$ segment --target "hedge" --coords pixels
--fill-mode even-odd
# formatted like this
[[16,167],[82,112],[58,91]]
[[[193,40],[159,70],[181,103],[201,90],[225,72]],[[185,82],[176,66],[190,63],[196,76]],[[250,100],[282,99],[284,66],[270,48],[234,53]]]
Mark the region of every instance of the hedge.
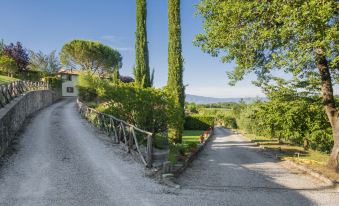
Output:
[[236,120],[234,117],[227,116],[222,119],[225,127],[228,128],[237,129],[238,127]]
[[192,115],[190,116],[186,116],[185,119],[184,129],[187,130],[205,130],[214,125],[215,117],[210,115]]

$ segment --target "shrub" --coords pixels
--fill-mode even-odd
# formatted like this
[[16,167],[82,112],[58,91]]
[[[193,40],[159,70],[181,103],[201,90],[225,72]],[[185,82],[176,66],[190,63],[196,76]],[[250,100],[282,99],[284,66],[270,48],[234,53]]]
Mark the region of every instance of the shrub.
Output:
[[98,76],[90,74],[89,72],[84,72],[79,75],[78,81],[78,85],[77,85],[79,92],[79,96],[81,100],[86,101],[96,101],[98,96],[97,91],[101,84],[103,84],[100,82],[105,80],[101,80]]
[[164,149],[168,148],[168,138],[165,136],[160,134],[156,134],[154,137],[154,146],[159,149]]
[[239,128],[238,127],[237,123],[235,118],[230,116],[227,116],[223,118],[223,122],[225,127],[235,129]]
[[185,156],[186,150],[186,149],[185,145],[181,144],[176,144],[175,147],[176,150],[179,155]]
[[155,135],[161,133],[165,133],[167,130],[167,126],[170,122],[176,120],[171,120],[174,102],[170,95],[164,90],[155,88],[144,88],[134,83],[127,83],[119,82],[115,84],[106,80],[101,79],[97,76],[89,73],[84,73],[80,76],[78,85],[80,98],[88,102],[89,101],[105,102],[97,105],[97,110],[104,113],[110,114],[116,117],[147,131],[151,132]]
[[132,124],[140,128],[148,131],[154,133],[162,133],[167,130],[167,126],[170,120],[170,114],[171,110],[172,100],[169,95],[161,89],[151,88],[144,88],[136,84],[132,83],[120,83],[116,85],[108,85],[105,89],[104,93],[101,97],[106,101],[105,108],[102,112],[111,114]]
[[311,133],[309,137],[310,141],[310,146],[312,149],[328,153],[330,153],[333,146],[333,140],[330,128],[329,128],[325,130],[318,130]]
[[197,149],[198,145],[196,142],[189,142],[187,146],[189,150],[192,150],[190,151]]
[[193,115],[189,116],[186,116],[185,118],[185,122],[184,126],[185,130],[207,130],[209,127],[214,125],[215,118],[214,116],[204,115]]

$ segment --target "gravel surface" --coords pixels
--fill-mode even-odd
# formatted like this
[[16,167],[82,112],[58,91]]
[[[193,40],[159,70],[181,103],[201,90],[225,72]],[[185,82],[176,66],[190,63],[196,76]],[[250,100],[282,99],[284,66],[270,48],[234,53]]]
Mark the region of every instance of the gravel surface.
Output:
[[117,146],[112,145],[108,137],[102,134],[98,134],[90,125],[77,114],[74,99],[65,99],[41,111],[29,121],[13,149],[14,153],[3,158],[0,170],[0,205],[23,205],[27,206],[52,205],[141,205],[230,205],[315,205],[319,204],[328,205],[334,205],[339,202],[339,194],[333,189],[321,189],[327,185],[306,176],[289,171],[261,154],[240,136],[232,135],[226,130],[220,128],[216,129],[216,138],[207,147],[193,164],[177,181],[184,187],[180,189],[169,188],[158,184],[145,176],[144,167],[133,160]]
[[233,205],[299,205],[338,205],[339,199],[339,191],[320,181],[291,168],[287,169],[280,163],[271,158],[264,155],[256,145],[240,135],[234,134],[229,130],[220,127],[216,127],[213,141],[211,141],[200,155],[179,179],[178,181],[184,189],[225,192],[225,197],[219,199]]

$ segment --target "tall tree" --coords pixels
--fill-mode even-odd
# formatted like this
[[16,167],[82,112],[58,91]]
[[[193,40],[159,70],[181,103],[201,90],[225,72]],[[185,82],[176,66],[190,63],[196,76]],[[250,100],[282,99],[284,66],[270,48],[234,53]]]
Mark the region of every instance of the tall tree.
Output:
[[99,42],[90,41],[86,40],[74,40],[65,44],[62,49],[60,55],[61,63],[74,69],[80,69],[96,73],[101,76],[110,77],[114,74],[114,69],[120,69],[122,65],[122,57],[120,53],[116,50],[108,46],[104,45]]
[[31,51],[29,52],[30,56],[30,59],[28,67],[29,68],[32,70],[39,71],[41,71],[45,76],[52,75],[56,74],[59,70],[61,66],[58,58],[56,55],[56,51],[54,50],[49,54],[47,55],[40,51],[38,52]]
[[1,38],[0,43],[0,71],[9,75],[7,76],[13,76],[13,75],[17,70],[17,66],[14,60],[10,57],[4,54],[4,49],[6,46],[3,40]]
[[184,117],[185,89],[183,83],[183,59],[182,55],[181,32],[180,5],[180,0],[168,0],[168,16],[169,32],[168,55],[168,81],[167,86],[169,91],[173,94],[175,101],[176,106],[175,111],[177,120],[174,125],[169,125],[169,136],[177,143],[181,143],[183,129]]
[[334,144],[329,162],[329,167],[339,170],[339,113],[336,107],[333,91],[334,80],[339,79],[339,59],[338,55],[339,49],[339,16],[339,3],[335,0],[296,0],[292,1],[288,0],[239,1],[235,0],[203,0],[198,6],[198,11],[204,19],[204,27],[205,33],[197,35],[196,43],[204,51],[216,56],[221,55],[222,62],[236,61],[237,67],[229,74],[229,78],[235,82],[242,79],[248,73],[253,72],[258,75],[259,83],[270,80],[270,71],[278,69],[290,73],[299,78],[307,77],[311,73],[317,72],[322,94],[324,107],[333,131]]
[[16,66],[18,71],[20,72],[28,70],[27,69],[27,67],[29,63],[29,56],[27,51],[22,45],[20,42],[15,43],[17,44],[10,43],[10,44],[5,46],[3,49],[2,54],[14,60]]
[[8,55],[1,55],[0,53],[0,71],[4,73],[7,73],[8,76],[12,76],[17,72],[18,68],[16,63],[12,58],[7,56]]
[[136,41],[135,45],[136,53],[136,64],[134,70],[134,75],[136,83],[142,86],[143,87],[151,87],[151,81],[149,63],[148,43],[147,40],[147,30],[146,26],[147,12],[146,0],[136,0],[136,21],[137,26],[136,31]]

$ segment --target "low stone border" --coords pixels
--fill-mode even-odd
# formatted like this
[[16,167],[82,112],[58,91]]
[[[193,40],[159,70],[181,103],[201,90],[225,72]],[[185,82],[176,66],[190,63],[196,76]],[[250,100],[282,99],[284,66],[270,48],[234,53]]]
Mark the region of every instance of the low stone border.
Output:
[[175,178],[177,177],[184,172],[189,165],[193,162],[193,160],[197,158],[199,154],[206,146],[211,140],[213,135],[214,135],[214,128],[213,126],[211,131],[210,131],[203,144],[199,145],[196,151],[195,152],[190,154],[190,155],[184,162],[173,165],[168,161],[164,163],[163,162],[162,168],[157,169],[156,171],[150,172],[151,176],[158,180],[161,183],[173,188],[179,189],[180,187],[181,186],[176,183]]
[[212,126],[212,130],[209,133],[204,142],[205,143],[200,144],[195,152],[190,154],[190,156],[183,162],[181,163],[183,164],[176,168],[175,167],[177,166],[173,165],[171,171],[171,173],[175,176],[173,177],[177,177],[184,172],[189,165],[193,162],[193,160],[197,158],[200,153],[206,146],[211,140],[214,133],[214,129]]

